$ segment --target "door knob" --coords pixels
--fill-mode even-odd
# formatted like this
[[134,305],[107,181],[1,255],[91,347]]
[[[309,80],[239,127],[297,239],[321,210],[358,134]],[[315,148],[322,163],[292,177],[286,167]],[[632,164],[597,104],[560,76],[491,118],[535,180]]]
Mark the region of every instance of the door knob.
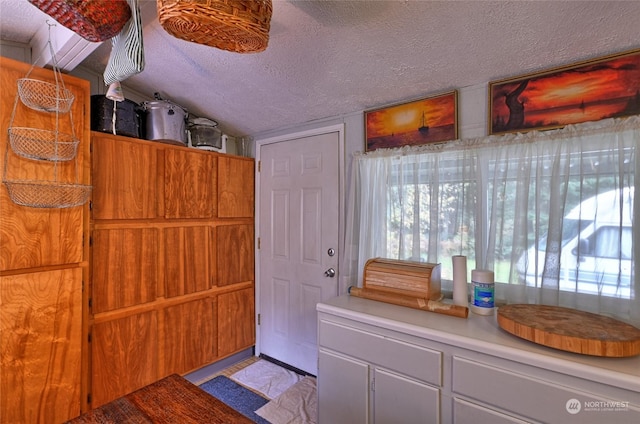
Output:
[[325,271],[325,276],[328,277],[333,278],[335,275],[335,270],[333,268],[329,268],[329,269]]

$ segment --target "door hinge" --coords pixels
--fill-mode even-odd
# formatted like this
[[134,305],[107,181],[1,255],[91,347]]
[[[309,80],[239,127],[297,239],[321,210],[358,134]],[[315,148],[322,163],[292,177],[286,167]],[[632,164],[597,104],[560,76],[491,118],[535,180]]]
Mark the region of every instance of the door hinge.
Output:
[[375,378],[371,380],[371,391],[373,391],[374,393],[375,389]]
[[92,333],[88,333],[88,343],[91,343],[92,341]]
[[87,397],[87,404],[89,404],[89,406],[92,402],[92,398],[91,394],[88,394]]
[[261,325],[261,315],[260,312],[257,316],[257,325]]
[[259,236],[257,239],[257,249],[260,250],[261,246],[261,240]]
[[257,164],[258,172],[261,172],[261,161],[259,160]]

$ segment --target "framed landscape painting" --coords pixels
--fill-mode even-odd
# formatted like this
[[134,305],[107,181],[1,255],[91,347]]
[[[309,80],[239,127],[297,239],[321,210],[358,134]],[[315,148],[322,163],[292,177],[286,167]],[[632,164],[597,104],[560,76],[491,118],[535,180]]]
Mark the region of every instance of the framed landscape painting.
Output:
[[366,151],[371,151],[382,148],[392,148],[406,146],[415,146],[457,139],[458,133],[457,110],[457,90],[439,95],[405,103],[365,112],[365,143]]
[[567,125],[609,118],[628,116],[640,113],[640,49],[538,73],[489,83],[489,134],[493,134],[557,128]]

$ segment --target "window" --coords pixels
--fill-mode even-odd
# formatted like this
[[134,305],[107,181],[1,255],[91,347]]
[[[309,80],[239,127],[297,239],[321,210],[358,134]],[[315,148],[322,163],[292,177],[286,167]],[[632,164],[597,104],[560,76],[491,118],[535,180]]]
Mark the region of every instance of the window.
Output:
[[640,143],[640,117],[603,121],[550,132],[488,137],[397,151],[376,151],[354,157],[348,212],[346,263],[354,285],[362,280],[362,266],[372,256],[441,263],[444,288],[452,277],[452,255],[466,255],[469,269],[489,269],[495,272],[497,300],[538,303],[545,297],[545,303],[572,304],[587,302],[597,311],[631,313],[634,298],[633,239],[634,176],[638,167],[635,150]]

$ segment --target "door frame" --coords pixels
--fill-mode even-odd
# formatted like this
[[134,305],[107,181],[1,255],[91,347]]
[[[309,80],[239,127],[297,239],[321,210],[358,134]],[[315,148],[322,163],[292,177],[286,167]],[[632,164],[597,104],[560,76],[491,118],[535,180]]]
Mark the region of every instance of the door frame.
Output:
[[261,286],[260,275],[260,251],[258,243],[261,231],[260,218],[257,208],[261,203],[260,195],[261,187],[259,170],[261,158],[261,148],[266,145],[280,142],[291,141],[302,138],[338,132],[338,168],[339,172],[338,193],[339,216],[338,231],[338,272],[336,276],[338,283],[338,292],[342,294],[342,283],[340,279],[340,271],[342,267],[345,215],[344,211],[345,201],[345,123],[332,125],[278,136],[255,140],[255,203],[256,207],[255,220],[254,248],[255,278],[255,330],[256,338],[255,355],[259,356],[261,352],[261,344],[258,317],[261,311],[260,306]]

